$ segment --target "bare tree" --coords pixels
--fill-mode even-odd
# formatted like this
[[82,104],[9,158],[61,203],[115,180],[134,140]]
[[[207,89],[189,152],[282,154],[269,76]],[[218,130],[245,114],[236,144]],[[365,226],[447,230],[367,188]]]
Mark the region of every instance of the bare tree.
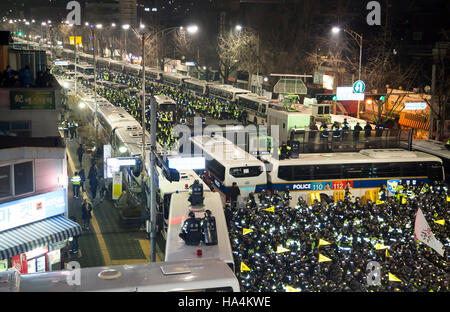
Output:
[[437,47],[434,51],[435,75],[435,79],[434,102],[432,103],[430,99],[426,98],[424,99],[427,103],[431,110],[433,118],[433,122],[431,132],[433,137],[433,131],[436,130],[435,137],[438,141],[444,139],[445,132],[445,128],[444,128],[447,115],[447,108],[450,104],[450,47],[448,46]]
[[232,31],[218,35],[218,50],[220,73],[226,84],[231,73],[231,72],[240,68],[246,70],[249,74],[249,79],[255,70],[257,65],[258,57],[257,50],[259,41],[257,36],[254,32],[243,30],[237,33],[233,33]]

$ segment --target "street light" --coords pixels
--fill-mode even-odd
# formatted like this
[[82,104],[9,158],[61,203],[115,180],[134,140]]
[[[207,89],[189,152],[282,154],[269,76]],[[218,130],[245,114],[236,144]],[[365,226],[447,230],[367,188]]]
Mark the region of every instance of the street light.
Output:
[[[151,226],[150,233],[150,261],[155,263],[156,259],[156,189],[155,180],[156,136],[156,103],[153,97],[151,100],[150,115],[150,178],[150,222]],[[164,31],[177,29],[180,27],[170,27],[156,32],[147,34],[143,30],[140,34],[141,36],[142,52],[142,94],[141,98],[142,120],[142,165],[143,163],[142,170],[145,176],[146,166],[145,160],[146,150],[145,136],[146,130],[145,111],[146,90],[145,65],[145,41],[152,36],[158,36],[159,32],[164,33]],[[194,33],[198,31],[198,27],[195,25],[191,25],[186,29],[190,33]],[[145,189],[145,180],[143,175],[142,182],[143,197],[145,195],[144,191]],[[123,30],[128,30],[131,26],[127,24],[122,26]],[[135,33],[139,35],[138,31],[132,28]],[[141,24],[141,29],[145,29],[145,26]]]
[[[352,37],[357,43],[360,49],[359,66],[358,76],[358,80],[361,80],[361,74],[362,54],[363,40],[363,36],[351,30],[343,29],[343,31]],[[341,31],[341,27],[336,26],[332,28],[332,32],[333,34],[337,34]],[[360,101],[358,101],[357,116],[358,119],[360,116]]]

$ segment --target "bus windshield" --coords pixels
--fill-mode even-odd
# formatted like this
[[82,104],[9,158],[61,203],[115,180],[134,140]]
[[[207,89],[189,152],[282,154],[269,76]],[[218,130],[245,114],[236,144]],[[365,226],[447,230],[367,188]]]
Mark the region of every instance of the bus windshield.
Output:
[[240,167],[230,168],[230,173],[233,177],[238,178],[251,177],[255,177],[259,176],[263,172],[260,166],[252,166],[250,167]]

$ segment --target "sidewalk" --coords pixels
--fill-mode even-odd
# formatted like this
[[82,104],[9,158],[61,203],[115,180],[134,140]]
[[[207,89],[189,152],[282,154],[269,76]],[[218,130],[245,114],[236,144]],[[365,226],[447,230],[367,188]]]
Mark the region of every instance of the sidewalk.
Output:
[[[86,267],[125,264],[131,264],[149,261],[150,247],[148,235],[145,231],[131,230],[120,227],[118,210],[114,206],[112,200],[108,199],[100,200],[98,192],[96,200],[92,200],[88,178],[84,185],[86,192],[78,199],[73,198],[71,182],[69,185],[69,216],[76,216],[78,223],[82,224],[81,211],[81,205],[86,196],[92,204],[93,208],[90,230],[83,229],[83,233],[79,240],[80,255],[72,259],[79,261],[82,267]],[[68,157],[69,181],[75,171],[79,172],[81,169],[76,152],[80,142],[77,137],[72,140],[66,139]],[[157,244],[157,250],[156,261],[164,261],[164,241],[158,237]],[[81,163],[87,177],[91,163],[91,158],[89,154],[85,154]]]

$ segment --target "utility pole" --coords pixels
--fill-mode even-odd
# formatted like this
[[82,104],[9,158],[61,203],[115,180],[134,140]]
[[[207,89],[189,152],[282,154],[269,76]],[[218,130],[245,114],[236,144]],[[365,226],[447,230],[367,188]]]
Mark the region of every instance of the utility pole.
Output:
[[74,86],[75,92],[75,102],[77,98],[77,48],[76,31],[76,25],[73,25],[74,29],[74,34],[75,52],[75,60],[74,64],[75,78],[75,88]]
[[156,100],[152,95],[151,100],[150,116],[151,118],[151,131],[150,136],[151,140],[150,149],[150,196],[150,221],[151,225],[150,240],[150,262],[156,262],[156,196],[155,173],[155,153],[157,152],[156,147]]
[[436,64],[433,64],[432,67],[432,78],[431,97],[430,110],[430,114],[429,121],[430,119],[429,130],[428,139],[430,139],[431,141],[433,134],[433,128],[434,122],[433,118],[434,100],[435,96],[436,76]]
[[98,105],[97,98],[96,71],[96,67],[95,38],[95,31],[93,27],[92,27],[93,47],[93,56],[94,76],[94,91],[95,111],[94,123],[95,125],[96,147],[96,151],[97,151],[99,142],[98,137]]

